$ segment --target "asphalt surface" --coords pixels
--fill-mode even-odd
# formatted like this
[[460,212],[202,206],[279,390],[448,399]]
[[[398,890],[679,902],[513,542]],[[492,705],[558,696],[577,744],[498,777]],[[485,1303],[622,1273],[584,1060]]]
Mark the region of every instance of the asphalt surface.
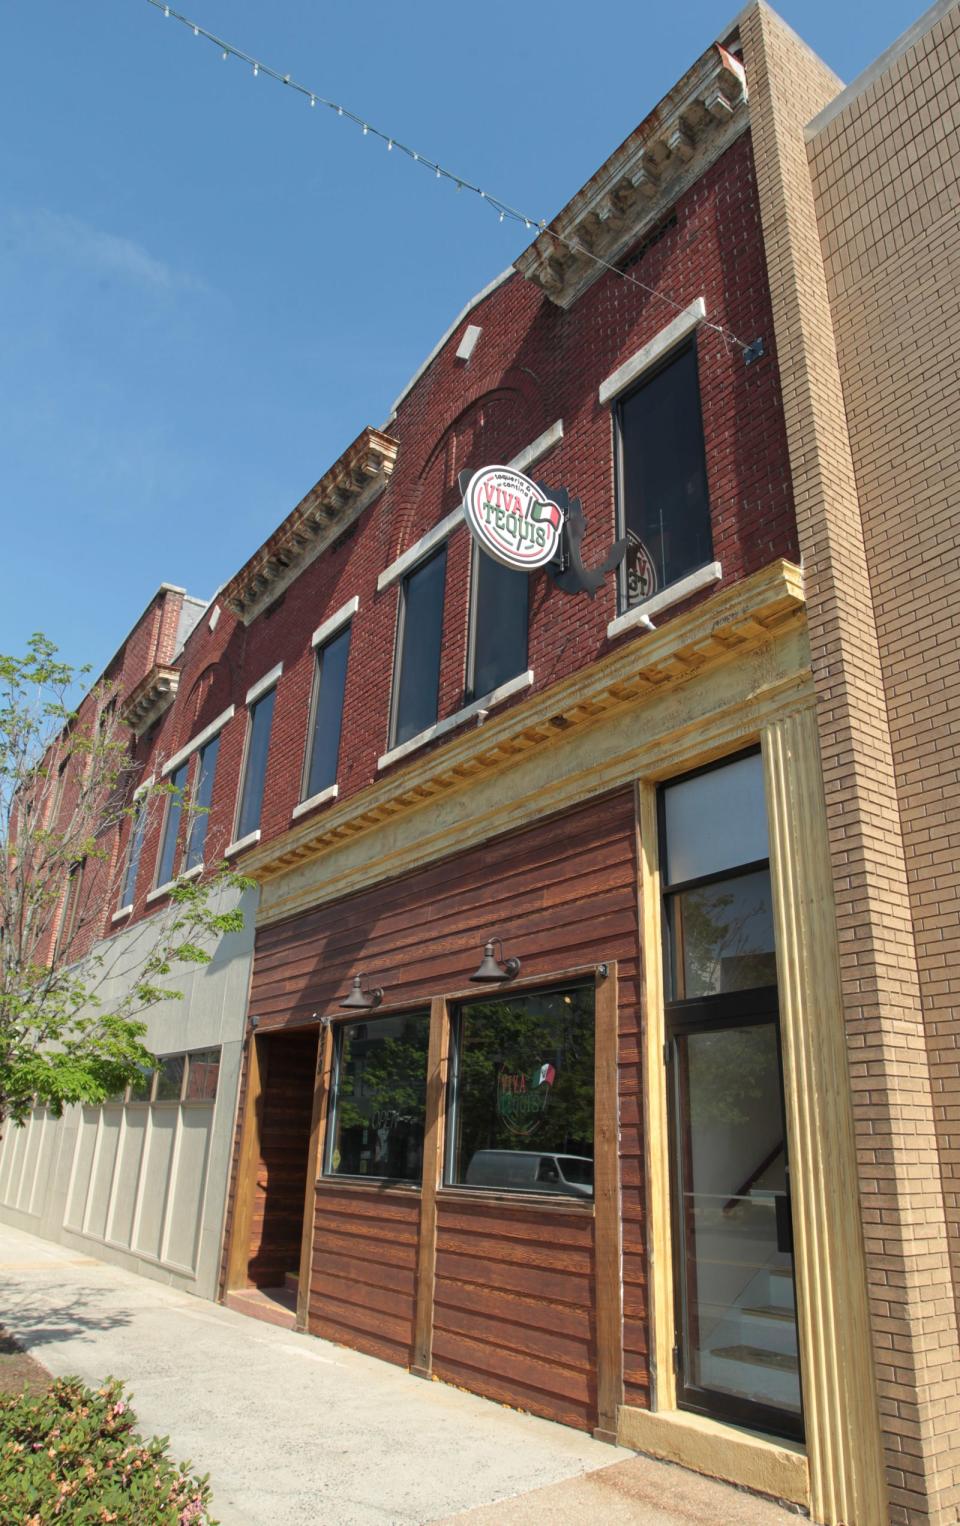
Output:
[[54,1375],[76,1374],[92,1385],[111,1374],[126,1380],[142,1432],[170,1436],[171,1452],[211,1475],[215,1515],[226,1526],[416,1526],[457,1519],[467,1526],[549,1521],[552,1526],[622,1523],[626,1526],[786,1526],[789,1515],[771,1503],[599,1442],[577,1431],[520,1413],[326,1342],[273,1327],[0,1224],[0,1321]]

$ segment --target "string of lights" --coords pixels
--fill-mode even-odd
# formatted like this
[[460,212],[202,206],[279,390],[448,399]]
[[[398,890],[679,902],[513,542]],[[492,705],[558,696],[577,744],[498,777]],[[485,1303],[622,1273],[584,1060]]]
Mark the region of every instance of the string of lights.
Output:
[[[363,135],[377,138],[385,144],[388,151],[402,154],[438,179],[453,184],[457,192],[468,192],[487,204],[498,216],[499,222],[511,221],[522,225],[529,231],[544,233],[571,253],[590,261],[679,312],[685,311],[682,304],[598,255],[575,238],[566,237],[547,227],[545,220],[532,217],[444,166],[438,161],[416,150],[338,102],[328,98],[218,36],[175,9],[165,0],[147,0],[148,4],[217,48],[225,62],[235,59],[249,67],[254,78],[264,76],[307,99],[311,108],[325,107],[346,121],[360,128]],[[703,319],[702,324],[742,350],[746,358],[752,358],[757,352],[756,343],[748,344],[720,324]]]

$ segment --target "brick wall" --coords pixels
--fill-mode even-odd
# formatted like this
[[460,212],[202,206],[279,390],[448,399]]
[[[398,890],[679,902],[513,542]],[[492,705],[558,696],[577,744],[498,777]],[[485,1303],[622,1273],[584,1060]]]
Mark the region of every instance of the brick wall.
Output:
[[[208,827],[209,859],[231,842],[247,721],[243,700],[248,687],[282,660],[283,674],[277,692],[261,829],[264,841],[287,830],[300,795],[315,660],[309,634],[354,595],[361,599],[352,634],[338,780],[340,802],[376,780],[378,757],[386,751],[399,586],[376,593],[376,577],[394,558],[456,507],[460,469],[513,456],[561,417],[564,439],[533,471],[552,484],[567,484],[581,495],[588,520],[584,557],[599,561],[616,535],[611,410],[597,402],[599,382],[672,320],[675,307],[614,275],[604,276],[566,313],[549,302],[537,288],[514,273],[469,314],[484,331],[468,365],[455,361],[458,329],[405,397],[389,430],[401,441],[397,463],[385,492],[344,536],[303,571],[273,605],[244,628],[224,609],[213,634],[202,619],[184,650],[179,696],[142,755],[146,771],[175,751],[232,700],[238,712],[222,733],[215,794]],[[744,135],[678,200],[674,223],[630,268],[630,274],[682,307],[703,295],[709,318],[748,340],[764,335],[768,356],[748,369],[738,349],[704,326],[697,339],[715,554],[727,583],[797,549],[784,429],[749,139]],[[613,578],[594,600],[563,595],[542,572],[531,579],[529,663],[539,690],[607,650],[606,626],[617,612]],[[464,705],[468,634],[470,539],[462,528],[448,542],[439,719],[453,714]],[[144,846],[135,915],[142,913],[161,833],[157,819]]]
[[[883,654],[874,607],[884,591],[871,587],[873,563],[863,522],[804,132],[805,124],[836,95],[839,83],[765,4],[745,16],[743,31],[761,206],[784,389],[784,404],[808,597],[808,616],[839,933],[850,1085],[853,1095],[875,1364],[893,1521],[953,1521],[958,1499],[957,1397],[958,1355],[919,983],[892,733]],[[875,358],[860,348],[847,354],[848,369],[872,370]],[[887,194],[902,194],[893,161],[884,171]],[[908,111],[892,86],[892,121],[903,122]],[[848,190],[865,178],[864,167],[852,166]],[[871,310],[878,293],[865,287],[860,297]],[[858,253],[866,241],[862,227],[853,234]]]

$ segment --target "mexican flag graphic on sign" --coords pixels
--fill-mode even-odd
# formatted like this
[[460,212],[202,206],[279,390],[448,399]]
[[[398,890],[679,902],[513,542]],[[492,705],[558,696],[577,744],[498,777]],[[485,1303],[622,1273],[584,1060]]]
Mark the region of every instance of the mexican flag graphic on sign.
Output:
[[512,1070],[504,1066],[498,1074],[497,1112],[510,1133],[519,1136],[529,1136],[536,1129],[546,1108],[556,1076],[556,1068],[552,1063],[546,1062],[528,1073]]

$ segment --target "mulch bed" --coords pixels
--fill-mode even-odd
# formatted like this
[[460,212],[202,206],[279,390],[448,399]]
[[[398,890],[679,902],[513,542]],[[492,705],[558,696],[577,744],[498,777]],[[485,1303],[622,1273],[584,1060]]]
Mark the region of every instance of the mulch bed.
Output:
[[25,1388],[32,1394],[42,1394],[52,1383],[51,1374],[28,1354],[4,1328],[0,1325],[0,1394],[18,1394]]

